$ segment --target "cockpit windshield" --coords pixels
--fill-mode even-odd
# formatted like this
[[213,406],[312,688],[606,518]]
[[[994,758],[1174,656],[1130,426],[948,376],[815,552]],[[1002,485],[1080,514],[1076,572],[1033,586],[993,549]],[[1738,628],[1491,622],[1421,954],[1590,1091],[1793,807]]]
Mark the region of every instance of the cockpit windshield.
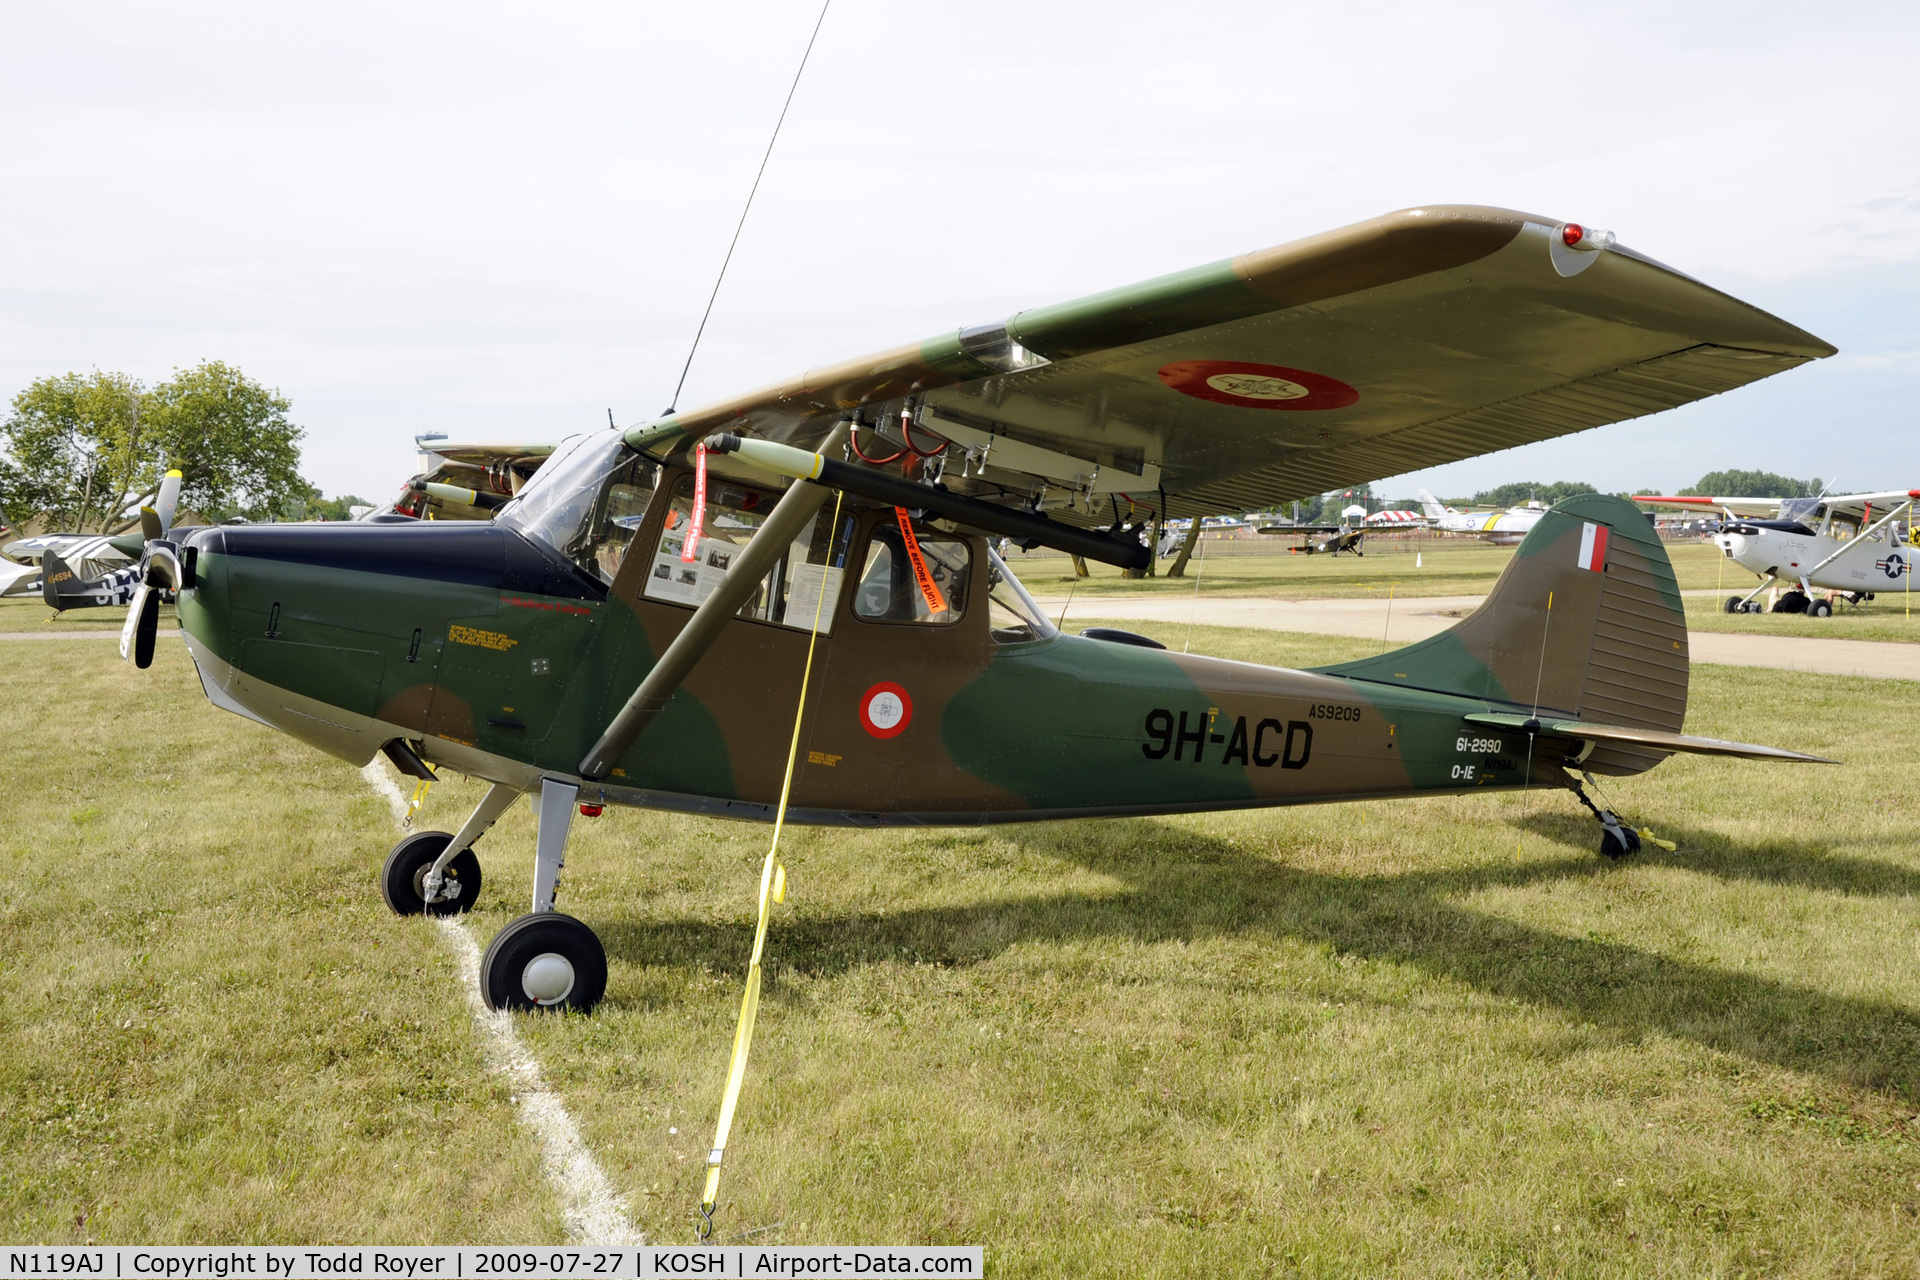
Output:
[[627,447],[620,432],[608,430],[569,437],[543,464],[519,495],[496,515],[497,522],[549,545],[610,585],[650,502],[657,477],[657,466]]

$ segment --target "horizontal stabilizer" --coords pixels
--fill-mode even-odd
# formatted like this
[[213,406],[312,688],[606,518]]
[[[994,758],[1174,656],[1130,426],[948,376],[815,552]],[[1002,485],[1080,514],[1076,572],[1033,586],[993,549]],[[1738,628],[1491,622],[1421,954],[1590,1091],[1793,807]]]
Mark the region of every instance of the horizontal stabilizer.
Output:
[[1592,742],[1618,742],[1668,751],[1761,760],[1820,763],[1841,763],[1830,759],[1773,747],[1677,733],[1664,730],[1608,725],[1551,717],[1534,718],[1514,713],[1474,713],[1464,717],[1467,722],[1512,730],[1518,730]]

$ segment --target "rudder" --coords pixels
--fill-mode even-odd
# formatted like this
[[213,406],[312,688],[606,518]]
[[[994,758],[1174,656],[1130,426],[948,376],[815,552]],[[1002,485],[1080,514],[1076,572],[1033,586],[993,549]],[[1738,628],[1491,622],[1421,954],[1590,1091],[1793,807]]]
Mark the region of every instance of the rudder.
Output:
[[[1684,609],[1670,560],[1646,516],[1624,499],[1589,493],[1558,502],[1533,526],[1481,606],[1447,633],[1377,657],[1319,669],[1327,674],[1479,698],[1527,711],[1623,726],[1678,732],[1684,722],[1689,666]],[[1582,764],[1595,773],[1632,774],[1650,767],[1668,753],[1630,746],[1598,745]]]

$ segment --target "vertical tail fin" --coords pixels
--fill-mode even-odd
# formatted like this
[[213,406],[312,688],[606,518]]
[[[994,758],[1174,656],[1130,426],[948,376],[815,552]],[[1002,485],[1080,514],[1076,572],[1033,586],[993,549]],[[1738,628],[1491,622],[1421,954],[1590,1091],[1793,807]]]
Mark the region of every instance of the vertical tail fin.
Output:
[[[1512,708],[1618,726],[1677,731],[1684,722],[1689,672],[1686,620],[1672,565],[1646,516],[1624,499],[1591,494],[1563,500],[1548,511],[1521,543],[1491,592],[1476,611],[1443,635],[1370,659],[1320,669],[1330,674],[1477,698]],[[1584,763],[1594,773],[1638,773],[1664,757],[1665,751],[1603,744]]]
[[1424,514],[1431,519],[1438,520],[1451,513],[1447,507],[1441,503],[1425,488],[1417,490]]
[[49,548],[41,556],[41,589],[44,602],[57,611],[67,608],[65,601],[79,583],[78,577],[55,551]]
[[55,551],[48,549],[41,559],[41,589],[45,603],[57,611],[124,604],[131,600],[140,580],[140,566],[135,565],[94,580],[83,580]]

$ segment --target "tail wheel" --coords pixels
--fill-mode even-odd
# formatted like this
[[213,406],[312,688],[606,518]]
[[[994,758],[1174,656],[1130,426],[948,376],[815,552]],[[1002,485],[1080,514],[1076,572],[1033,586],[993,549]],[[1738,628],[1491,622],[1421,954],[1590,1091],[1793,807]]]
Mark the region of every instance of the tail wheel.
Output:
[[480,965],[480,983],[486,1005],[497,1011],[570,1010],[589,1013],[604,996],[607,979],[606,953],[600,941],[589,927],[569,915],[549,911],[523,916],[507,924],[490,943]]
[[454,915],[471,910],[478,898],[482,882],[480,862],[470,847],[449,861],[444,873],[443,899],[430,905],[425,900],[425,876],[453,838],[449,832],[418,832],[403,839],[390,852],[381,875],[382,897],[397,915]]
[[1600,849],[1601,854],[1611,860],[1617,860],[1638,852],[1641,847],[1641,842],[1637,832],[1629,827],[1622,826],[1616,829],[1612,828],[1604,829]]

